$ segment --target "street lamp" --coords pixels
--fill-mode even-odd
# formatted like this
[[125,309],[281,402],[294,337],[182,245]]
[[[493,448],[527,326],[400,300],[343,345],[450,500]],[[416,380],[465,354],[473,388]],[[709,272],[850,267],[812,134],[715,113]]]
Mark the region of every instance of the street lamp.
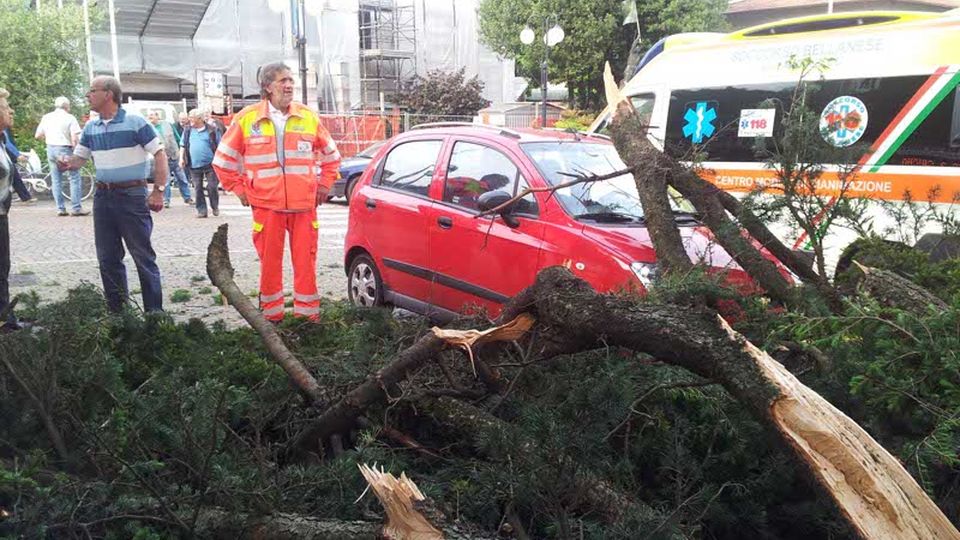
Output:
[[[547,72],[549,57],[549,49],[558,44],[565,38],[565,32],[556,21],[556,15],[543,18],[543,40],[545,45],[543,60],[541,64],[541,83],[542,95],[541,128],[546,128],[547,122]],[[522,44],[531,45],[534,41],[536,36],[534,30],[527,24],[521,31],[519,36]],[[553,26],[548,29],[548,24],[553,19]]]
[[291,21],[292,36],[295,41],[295,46],[298,52],[299,67],[301,87],[302,103],[307,104],[307,75],[306,52],[305,20],[305,0],[268,0],[268,5],[269,9],[275,12],[282,13],[289,10]]

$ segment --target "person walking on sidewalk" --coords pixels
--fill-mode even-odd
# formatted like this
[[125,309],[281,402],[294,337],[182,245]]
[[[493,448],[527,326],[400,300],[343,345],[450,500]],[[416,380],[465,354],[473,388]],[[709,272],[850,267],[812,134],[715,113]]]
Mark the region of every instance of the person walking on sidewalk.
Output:
[[215,217],[219,215],[219,208],[218,177],[212,166],[215,152],[220,141],[220,137],[216,130],[211,128],[204,120],[203,115],[198,109],[194,109],[189,112],[190,125],[183,131],[180,164],[184,169],[189,171],[196,194],[196,201],[197,217],[206,218],[208,213],[204,190],[204,180],[206,184],[206,194],[209,199],[210,209]]
[[168,188],[164,192],[164,207],[169,209],[173,183],[178,187],[185,204],[191,205],[195,203],[191,197],[190,186],[185,174],[179,164],[179,155],[180,147],[173,127],[170,123],[161,121],[157,111],[149,111],[148,120],[163,143],[172,182],[168,182]]
[[[121,108],[122,90],[118,80],[108,76],[99,76],[92,80],[87,96],[91,109],[99,113],[98,118],[87,123],[74,153],[60,158],[59,164],[62,168],[76,170],[92,157],[96,170],[96,189],[93,208],[95,244],[101,277],[108,308],[115,313],[121,311],[128,297],[126,268],[123,262],[125,246],[132,256],[137,268],[143,300],[143,309],[148,312],[162,311],[161,277],[151,242],[153,223],[150,211],[159,212],[163,209],[163,194],[169,173],[163,146],[152,127],[141,116],[129,115]],[[147,195],[148,155],[154,155],[154,189]]]
[[294,315],[317,321],[319,317],[319,300],[316,279],[316,262],[318,243],[317,207],[326,200],[339,169],[340,155],[331,136],[321,124],[318,115],[305,105],[293,102],[294,81],[290,69],[280,62],[262,66],[258,76],[262,100],[237,113],[217,149],[213,165],[227,190],[235,193],[244,206],[253,206],[253,242],[260,260],[260,307],[265,318],[271,321],[281,321],[284,315],[284,300],[282,270],[285,236],[289,232],[291,256],[294,272]]
[[[46,141],[47,155],[52,183],[52,192],[58,211],[58,216],[68,216],[62,190],[63,175],[57,166],[58,159],[62,156],[69,156],[73,153],[81,131],[78,121],[70,112],[70,102],[68,98],[61,96],[55,99],[55,110],[43,116],[35,132],[35,138]],[[77,216],[84,216],[90,213],[81,207],[81,178],[78,170],[69,171],[71,211],[68,215]]]

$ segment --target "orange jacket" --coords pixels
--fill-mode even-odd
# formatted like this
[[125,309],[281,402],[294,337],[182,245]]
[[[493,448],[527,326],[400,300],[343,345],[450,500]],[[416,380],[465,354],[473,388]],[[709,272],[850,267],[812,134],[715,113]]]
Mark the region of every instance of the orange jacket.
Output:
[[268,101],[263,99],[260,103],[246,107],[235,115],[232,123],[222,138],[214,157],[213,166],[224,189],[245,196],[250,205],[275,210],[308,210],[316,207],[316,196],[318,185],[330,189],[338,174],[340,155],[334,142],[327,131],[320,123],[317,114],[302,104],[292,102],[283,135],[284,163],[280,164],[274,123],[270,119]]

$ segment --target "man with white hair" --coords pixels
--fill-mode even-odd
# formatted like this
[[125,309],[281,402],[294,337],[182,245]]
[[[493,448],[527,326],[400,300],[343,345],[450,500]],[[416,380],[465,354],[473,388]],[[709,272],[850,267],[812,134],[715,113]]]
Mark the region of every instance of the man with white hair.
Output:
[[208,218],[207,197],[213,216],[219,216],[219,208],[218,177],[212,166],[215,152],[220,142],[220,134],[204,120],[203,113],[198,109],[192,109],[188,114],[190,123],[183,133],[180,156],[180,166],[189,173],[196,193],[195,197],[197,214],[198,218]]
[[71,210],[69,214],[66,209],[62,189],[62,173],[57,166],[58,157],[72,155],[78,142],[81,131],[78,121],[70,112],[70,100],[63,96],[55,98],[55,110],[43,116],[36,130],[35,137],[46,142],[48,163],[50,167],[54,200],[58,209],[58,216],[84,216],[90,213],[81,207],[81,183],[80,172],[76,170],[69,171],[70,179],[70,188]]

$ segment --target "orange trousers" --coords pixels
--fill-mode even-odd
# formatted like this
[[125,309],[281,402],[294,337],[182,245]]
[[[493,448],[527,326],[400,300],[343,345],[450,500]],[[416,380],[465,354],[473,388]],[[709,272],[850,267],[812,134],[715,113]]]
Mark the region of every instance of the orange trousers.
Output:
[[294,276],[294,315],[315,320],[319,318],[319,298],[316,281],[316,261],[318,245],[318,224],[316,210],[295,213],[281,212],[253,207],[253,242],[260,260],[260,307],[265,318],[272,321],[282,320],[284,315],[283,273],[283,261],[285,238],[289,232],[291,256]]

